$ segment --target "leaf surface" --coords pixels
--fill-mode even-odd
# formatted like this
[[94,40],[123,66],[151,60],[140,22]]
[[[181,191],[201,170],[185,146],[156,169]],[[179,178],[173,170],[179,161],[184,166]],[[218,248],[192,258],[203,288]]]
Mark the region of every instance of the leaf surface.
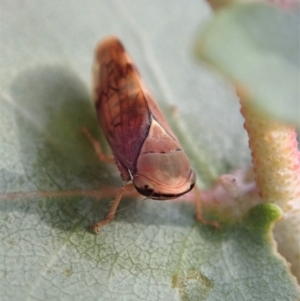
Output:
[[[90,96],[92,55],[94,47],[98,40],[109,34],[114,34],[120,37],[136,62],[147,83],[191,158],[198,175],[200,187],[209,188],[218,176],[232,168],[236,168],[249,164],[249,152],[236,97],[231,87],[215,74],[194,62],[190,52],[196,26],[210,16],[206,4],[191,0],[184,5],[172,1],[156,2],[105,1],[73,1],[59,3],[32,1],[3,1],[1,9],[1,29],[0,182],[0,300],[263,300],[296,300],[297,288],[283,260],[277,256],[270,234],[270,227],[279,214],[275,207],[268,205],[257,207],[239,224],[224,226],[219,232],[194,220],[194,205],[187,201],[138,201],[133,197],[122,200],[116,219],[95,236],[88,231],[90,225],[104,217],[111,201],[121,183],[118,171],[98,160],[90,144],[78,129],[86,125],[105,147],[104,139],[98,126]],[[175,105],[179,116],[173,117],[168,105]],[[91,196],[97,190],[98,196]]]

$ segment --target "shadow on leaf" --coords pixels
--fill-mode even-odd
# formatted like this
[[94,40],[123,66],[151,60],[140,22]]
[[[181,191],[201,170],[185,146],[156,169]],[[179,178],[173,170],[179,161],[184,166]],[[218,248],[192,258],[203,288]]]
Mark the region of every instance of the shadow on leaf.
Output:
[[[107,164],[100,162],[91,146],[84,135],[78,131],[80,127],[85,126],[89,128],[94,136],[98,137],[103,143],[103,137],[99,130],[99,127],[86,85],[69,69],[64,66],[50,66],[46,65],[27,70],[17,77],[11,86],[10,93],[15,104],[15,117],[18,133],[22,165],[25,172],[26,192],[34,191],[42,193],[33,197],[28,192],[15,201],[14,209],[24,207],[18,202],[28,202],[25,212],[40,212],[41,219],[52,227],[73,231],[75,227],[83,225],[87,227],[105,216],[109,207],[108,201],[113,199],[113,195],[105,195],[98,197],[88,197],[81,194],[81,189],[86,191],[110,187],[118,188],[122,186],[117,167],[114,173]],[[158,202],[151,200],[135,203],[138,201],[126,199],[122,201],[118,209],[116,221],[122,221],[140,223],[145,225],[156,224],[167,224],[184,226],[189,226],[194,222],[193,215],[193,205],[185,203]],[[78,196],[71,193],[78,190]],[[50,194],[58,191],[57,195]],[[35,210],[39,207],[44,210]]]

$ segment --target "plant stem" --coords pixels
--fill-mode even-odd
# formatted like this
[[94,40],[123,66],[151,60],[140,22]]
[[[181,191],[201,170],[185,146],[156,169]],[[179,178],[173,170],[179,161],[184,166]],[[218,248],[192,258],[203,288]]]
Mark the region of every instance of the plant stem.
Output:
[[300,198],[300,154],[298,149],[297,136],[295,129],[293,127],[271,119],[259,111],[250,103],[241,99],[241,112],[245,119],[244,126],[248,133],[249,139],[249,145],[252,155],[252,160],[254,168],[256,180],[261,196],[266,202],[274,202],[287,211],[289,203]]

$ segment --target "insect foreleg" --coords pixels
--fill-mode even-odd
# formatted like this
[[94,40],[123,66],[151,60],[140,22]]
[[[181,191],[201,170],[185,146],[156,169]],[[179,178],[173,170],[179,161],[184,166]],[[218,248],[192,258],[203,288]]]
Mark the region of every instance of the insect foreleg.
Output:
[[197,186],[195,186],[194,189],[195,196],[194,198],[196,215],[196,219],[205,225],[210,225],[218,229],[220,228],[220,224],[218,222],[214,221],[206,220],[203,218],[202,209],[202,200],[201,193]]
[[118,206],[121,200],[123,195],[126,190],[131,190],[135,187],[134,186],[132,183],[128,183],[124,185],[123,185],[121,189],[120,189],[112,203],[111,207],[108,214],[104,220],[98,222],[92,226],[92,231],[97,234],[98,233],[100,232],[101,227],[107,224],[114,219]]
[[93,146],[96,153],[99,159],[103,162],[114,164],[115,164],[115,162],[114,158],[110,157],[103,153],[103,152],[100,145],[98,140],[94,138],[86,127],[83,127],[79,130],[83,133],[84,133]]

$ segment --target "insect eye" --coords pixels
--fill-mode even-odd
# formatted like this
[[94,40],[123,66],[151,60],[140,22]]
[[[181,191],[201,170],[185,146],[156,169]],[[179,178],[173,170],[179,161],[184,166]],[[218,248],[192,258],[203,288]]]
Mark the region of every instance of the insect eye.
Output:
[[145,196],[150,197],[152,196],[154,192],[154,188],[152,187],[147,183],[145,183],[141,177],[136,177],[133,182],[134,182],[135,187],[139,193]]
[[142,187],[138,187],[140,188],[136,187],[136,188],[139,192],[140,193],[145,196],[149,196],[153,195],[154,191],[154,189],[149,187],[149,185],[145,185]]

